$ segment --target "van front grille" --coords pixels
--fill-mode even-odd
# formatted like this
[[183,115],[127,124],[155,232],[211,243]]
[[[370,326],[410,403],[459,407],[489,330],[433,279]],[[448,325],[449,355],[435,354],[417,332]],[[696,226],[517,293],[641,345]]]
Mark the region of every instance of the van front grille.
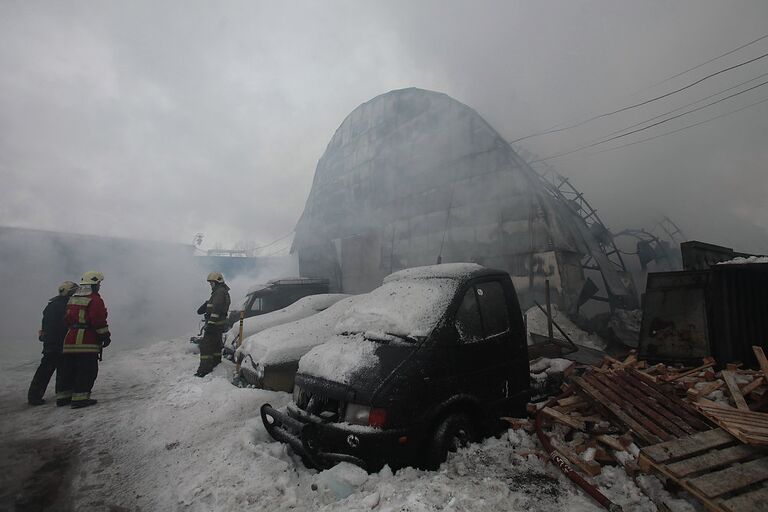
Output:
[[294,397],[294,401],[297,407],[313,415],[318,416],[328,421],[338,421],[341,403],[337,400],[329,398],[319,393],[310,393],[300,388]]

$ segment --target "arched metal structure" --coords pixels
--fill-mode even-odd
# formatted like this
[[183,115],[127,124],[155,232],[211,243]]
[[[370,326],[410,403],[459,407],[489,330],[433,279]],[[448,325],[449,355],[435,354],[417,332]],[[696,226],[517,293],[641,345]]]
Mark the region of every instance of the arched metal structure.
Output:
[[[579,301],[580,305],[590,300],[606,302],[612,311],[616,309],[639,309],[639,302],[635,283],[610,230],[604,224],[597,212],[586,199],[584,193],[578,190],[569,179],[549,168],[545,173],[539,173],[540,178],[550,192],[576,214],[588,229],[596,243],[590,247],[590,251],[582,257],[581,264],[587,279]],[[602,288],[589,284],[590,273],[602,282]]]
[[[357,107],[340,125],[319,161],[305,209],[297,225],[294,245],[302,276],[329,278],[334,289],[356,294],[374,289],[389,272],[421,265],[471,261],[510,272],[523,305],[543,300],[546,280],[550,282],[556,304],[575,312],[583,297],[605,300],[614,308],[636,309],[638,296],[606,229],[596,212],[565,179],[551,183],[541,177],[475,110],[443,94],[412,88],[385,93]],[[584,276],[598,271],[601,288]],[[604,298],[590,291],[589,284],[604,291]]]

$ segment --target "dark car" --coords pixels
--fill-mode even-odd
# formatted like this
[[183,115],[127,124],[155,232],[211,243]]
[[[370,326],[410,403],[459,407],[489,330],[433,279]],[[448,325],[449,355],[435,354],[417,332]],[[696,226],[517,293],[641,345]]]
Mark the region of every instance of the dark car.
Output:
[[240,311],[243,311],[245,318],[261,315],[282,309],[307,296],[319,294],[327,294],[329,289],[329,281],[325,279],[305,278],[298,277],[296,278],[282,278],[269,281],[265,284],[258,284],[249,289],[244,300],[241,310],[231,310],[228,319],[228,328],[232,327],[239,319]]
[[266,404],[260,409],[264,425],[273,438],[289,444],[308,466],[324,469],[344,460],[374,472],[385,464],[395,467],[414,465],[436,468],[446,458],[447,453],[499,430],[501,416],[523,416],[529,395],[529,369],[525,330],[517,297],[509,275],[505,271],[487,269],[475,264],[446,264],[404,270],[388,276],[382,285],[353,305],[336,327],[337,335],[303,356],[295,379],[294,400],[284,413]]

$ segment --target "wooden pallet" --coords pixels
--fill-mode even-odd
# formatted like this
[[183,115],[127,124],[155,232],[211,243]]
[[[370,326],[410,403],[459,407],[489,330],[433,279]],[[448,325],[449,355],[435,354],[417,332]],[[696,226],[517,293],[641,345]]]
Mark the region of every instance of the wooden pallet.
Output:
[[706,400],[699,400],[695,404],[704,414],[742,442],[751,445],[768,446],[768,413],[756,412],[734,408],[724,404],[720,404]]
[[701,502],[709,512],[747,512],[768,511],[768,451],[743,444],[725,431],[719,428],[642,448],[638,462],[642,471],[654,471],[663,477],[674,482]]
[[617,422],[630,429],[643,445],[650,445],[683,437],[713,428],[700,413],[688,403],[678,398],[636,370],[627,368],[605,372],[591,371],[572,379],[583,394],[596,403]]

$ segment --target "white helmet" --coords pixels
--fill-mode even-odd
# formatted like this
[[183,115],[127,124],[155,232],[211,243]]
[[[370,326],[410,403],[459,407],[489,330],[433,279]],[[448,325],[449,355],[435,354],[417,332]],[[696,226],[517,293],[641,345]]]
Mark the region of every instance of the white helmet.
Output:
[[93,285],[100,284],[104,280],[104,276],[101,272],[95,271],[88,271],[83,274],[81,280],[80,285]]
[[224,279],[223,275],[219,272],[214,271],[209,273],[206,280],[209,282],[224,283]]

